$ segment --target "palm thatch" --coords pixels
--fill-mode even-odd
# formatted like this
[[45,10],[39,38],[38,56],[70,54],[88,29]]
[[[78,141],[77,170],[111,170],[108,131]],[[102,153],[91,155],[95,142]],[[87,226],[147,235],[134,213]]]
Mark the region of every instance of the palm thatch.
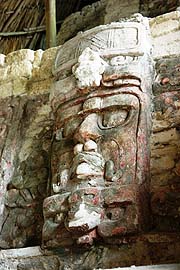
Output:
[[[12,51],[24,48],[36,49],[40,48],[45,49],[45,5],[44,0],[0,0],[0,16],[1,20],[0,27],[0,53],[7,54]],[[77,0],[56,0],[57,12],[57,30],[64,18],[70,14],[77,11],[85,5],[97,1]]]
[[18,0],[4,0],[0,2],[1,21],[0,28],[0,32],[7,33],[11,33],[10,36],[2,37],[0,39],[0,52],[6,54],[12,51],[23,48],[34,48],[37,42],[41,38],[41,33],[31,33],[23,35],[16,35],[16,32],[27,32],[38,26],[45,25],[45,19],[44,4],[43,0],[24,0],[26,1]]

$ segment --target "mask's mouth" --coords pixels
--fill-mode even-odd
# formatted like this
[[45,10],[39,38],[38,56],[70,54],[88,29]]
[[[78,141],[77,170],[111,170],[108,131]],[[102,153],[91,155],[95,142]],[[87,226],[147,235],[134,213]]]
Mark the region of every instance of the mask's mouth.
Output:
[[[79,189],[97,187],[101,189],[105,187],[113,186],[121,182],[124,174],[122,168],[120,167],[124,161],[120,162],[123,154],[123,150],[116,141],[111,139],[111,143],[108,142],[108,147],[109,151],[106,151],[106,145],[100,143],[100,154],[98,151],[98,147],[96,142],[92,140],[89,140],[84,143],[77,143],[74,147],[74,156],[70,168],[62,169],[59,173],[59,179],[58,184],[53,184],[53,191],[56,193],[71,192],[75,191]],[[106,154],[108,158],[105,161],[104,157]],[[119,155],[121,156],[119,159]]]
[[100,224],[101,218],[101,213],[98,213],[98,212],[88,208],[85,203],[82,202],[79,206],[79,207],[78,211],[74,214],[74,216],[68,223],[68,230],[73,231],[78,228],[81,229],[82,232],[86,232],[93,229]]
[[75,178],[85,180],[90,178],[88,177],[103,177],[104,173],[104,167],[105,163],[104,159],[101,154],[94,152],[85,152],[86,151],[76,154],[73,160],[73,164],[71,170],[71,179]]
[[[97,146],[96,142],[92,140],[89,140],[83,144],[81,143],[75,145],[74,150],[74,156],[72,164],[70,171],[70,182],[76,181],[80,189],[81,183],[82,181],[82,187],[93,187],[104,185],[103,181],[104,175],[104,171],[105,161],[103,157],[100,153],[97,152]],[[101,179],[100,181],[98,180]]]

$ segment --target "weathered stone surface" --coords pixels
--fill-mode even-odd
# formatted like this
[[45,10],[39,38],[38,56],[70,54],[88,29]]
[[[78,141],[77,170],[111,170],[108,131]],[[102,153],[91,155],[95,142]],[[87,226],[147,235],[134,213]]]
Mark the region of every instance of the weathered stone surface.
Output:
[[84,31],[96,26],[104,23],[105,9],[107,2],[107,0],[102,0],[95,3],[93,3],[90,7],[90,5],[85,7],[79,12],[72,14],[68,17],[66,18],[62,24],[59,32],[57,36],[57,44],[60,45],[64,43],[66,41],[73,37],[80,31]]
[[14,96],[23,95],[27,94],[27,86],[28,80],[25,78],[19,77],[21,78],[16,77],[12,82],[13,82],[13,89],[12,93]]
[[[1,212],[1,225],[0,244],[1,248],[22,247],[38,243],[41,237],[42,219],[42,204],[46,192],[49,169],[48,153],[50,144],[50,120],[48,120],[49,110],[46,110],[47,96],[39,96],[29,99],[27,97],[11,98],[2,101],[1,108],[2,139],[1,144],[1,186],[0,206]],[[43,141],[40,145],[39,143],[42,138]]]
[[33,257],[38,256],[42,256],[43,254],[41,249],[40,246],[34,246],[32,247],[21,248],[13,249],[1,250],[0,253],[0,259],[6,258],[7,259],[13,259]]
[[[149,104],[151,92],[152,67],[151,54],[151,47],[149,40],[148,23],[141,15],[137,15],[127,22],[115,23],[95,28],[77,36],[60,47],[56,57],[53,73],[56,77],[55,88],[50,96],[55,119],[55,138],[53,142],[51,167],[52,171],[51,196],[44,201],[44,209],[45,223],[43,229],[43,246],[49,248],[76,245],[92,245],[94,240],[102,240],[113,244],[115,235],[119,239],[124,236],[143,230],[148,224],[149,216],[148,211],[149,159],[148,135],[150,130],[150,117]],[[48,214],[46,210],[47,205],[52,210]],[[106,82],[112,82],[113,87],[106,85]],[[72,71],[77,80],[73,80]],[[142,144],[148,146],[142,148]]]
[[180,184],[178,183],[172,185],[166,186],[159,188],[156,190],[154,189],[152,193],[151,205],[153,213],[157,215],[169,217],[170,216],[175,218],[179,218],[180,214],[179,208],[180,204],[180,194],[179,196],[180,188]]
[[27,84],[26,93],[30,95],[34,95],[49,94],[51,88],[52,80],[53,82],[52,78],[49,79],[37,81],[31,80],[27,82]]
[[164,57],[170,55],[174,55],[179,54],[180,38],[180,11],[173,11],[175,12],[168,13],[154,18],[150,20],[151,31],[154,50],[154,58],[159,58]]
[[173,92],[168,92],[161,94],[158,96],[154,98],[154,102],[153,125],[153,132],[160,132],[166,129],[169,134],[169,130],[175,130],[176,127],[178,129],[180,119],[179,118],[180,111],[179,110],[179,101],[180,93],[177,91],[171,91]]
[[4,270],[8,269],[13,270],[48,270],[50,269],[55,270],[59,270],[60,268],[60,262],[56,256],[44,256],[43,258],[43,254],[40,252],[38,247],[31,247],[31,248],[11,250],[8,250],[11,252],[6,251],[2,254],[0,254],[0,270]]
[[[134,266],[128,267],[116,268],[116,270],[130,270],[134,269],[141,270],[178,270],[180,269],[180,265],[178,264],[166,264],[162,265],[152,265],[148,266],[150,265],[144,266],[138,266],[132,265]],[[108,270],[107,268],[106,270]]]
[[59,260],[55,257],[54,257],[46,256],[48,257],[31,258],[25,260],[17,265],[17,270],[51,270],[59,270],[59,266],[60,266]]
[[[53,269],[69,269],[73,270],[82,269],[95,269],[99,268],[106,269],[111,269],[115,267],[122,267],[122,269],[127,269],[123,267],[129,267],[131,270],[136,264],[136,269],[156,269],[156,264],[158,264],[159,269],[175,270],[180,268],[173,268],[174,267],[179,267],[179,264],[171,265],[175,260],[177,264],[179,262],[180,242],[178,234],[147,234],[141,236],[138,238],[129,240],[129,242],[122,245],[108,246],[97,246],[88,250],[83,251],[80,249],[74,250],[64,250],[62,249],[58,251],[58,256],[53,256],[49,253],[43,257],[43,253],[41,253],[39,248],[35,247],[5,251],[2,257],[0,253],[0,269],[3,270],[7,268],[13,270],[22,269],[51,269],[50,267],[54,267]],[[166,261],[169,265],[163,265]],[[48,260],[49,262],[49,268],[48,267]],[[139,265],[145,265],[141,266],[137,267]]]
[[32,83],[36,81],[46,80],[46,84],[48,79],[52,77],[52,65],[54,61],[56,52],[57,51],[57,47],[56,47],[48,49],[44,52],[43,52],[40,50],[39,50],[35,52],[35,57],[34,64],[32,72]]
[[[39,51],[23,50],[6,56],[0,55],[0,151],[1,155],[0,182],[0,223],[1,227],[0,248],[23,247],[41,243],[41,234],[43,226],[43,246],[58,248],[51,253],[58,254],[62,269],[71,269],[108,268],[131,265],[169,263],[179,262],[180,254],[179,234],[180,226],[180,177],[179,98],[179,55],[171,56],[177,50],[171,46],[178,45],[178,36],[175,42],[169,39],[179,33],[179,13],[175,12],[150,20],[154,42],[155,58],[163,57],[165,58],[156,60],[156,76],[153,87],[154,96],[152,107],[143,96],[151,83],[152,76],[147,75],[152,70],[145,64],[147,59],[141,54],[149,52],[150,46],[145,50],[146,39],[143,39],[140,53],[136,51],[120,54],[126,45],[127,40],[120,30],[119,51],[107,57],[106,50],[102,49],[100,56],[107,64],[100,82],[100,89],[90,85],[80,90],[71,69],[87,44],[94,50],[99,42],[95,39],[94,43],[87,43],[70,46],[70,56],[66,47],[62,47],[60,63],[56,62],[57,72],[51,70],[57,48],[50,49],[46,52]],[[143,196],[137,197],[136,185],[130,185],[135,169],[135,149],[142,150],[138,157],[137,175],[140,182],[142,178],[141,170],[147,171],[146,154],[143,149],[146,143],[142,127],[146,127],[146,122],[142,116],[146,109],[142,104],[148,104],[148,109],[153,108],[153,123],[151,139],[151,181],[148,189],[139,190]],[[48,261],[43,259],[27,260],[7,257],[0,261],[0,269],[4,270],[8,266],[12,269],[29,269],[59,268],[57,259]],[[151,206],[150,229],[157,233],[137,236],[141,213],[145,216],[150,213],[144,207],[144,213],[136,206],[143,205],[147,200]],[[108,50],[117,45],[104,45],[101,34],[99,39]],[[158,49],[160,40],[164,41],[165,49]],[[49,166],[51,158],[52,179],[49,179]],[[78,246],[91,247],[90,250],[73,248]],[[140,110],[138,125],[135,116],[137,110]],[[69,171],[66,160],[71,162]],[[54,82],[53,73],[59,81]],[[128,29],[131,38],[134,32]],[[137,140],[133,139],[135,134],[139,135]],[[48,96],[49,90],[51,103],[51,109]],[[52,125],[54,125],[54,133],[52,136]],[[136,25],[131,18],[132,26]],[[139,45],[141,38],[136,40]],[[120,131],[122,125],[124,134]],[[118,153],[121,154],[118,162]],[[134,44],[132,39],[129,44]],[[165,59],[166,54],[171,54]],[[69,102],[72,98],[73,104]],[[52,118],[52,107],[54,115]],[[44,211],[44,222],[42,212]]]
[[[40,66],[42,59],[42,55],[43,57],[44,51],[40,49],[36,51],[35,50],[34,55],[33,68],[36,68]],[[48,63],[51,65],[51,62]]]
[[8,79],[16,79],[16,78],[21,76],[28,79],[31,77],[32,71],[32,63],[30,61],[24,60],[20,62],[14,62],[9,66],[8,73]]
[[[57,38],[57,44],[62,44],[66,41],[73,37],[80,31],[84,31],[98,25],[119,21],[121,18],[128,17],[133,14],[138,12],[146,16],[150,16],[150,27],[151,31],[154,55],[154,58],[160,58],[169,55],[174,55],[179,54],[180,38],[180,25],[179,21],[180,13],[179,11],[175,11],[171,12],[169,11],[175,10],[177,5],[178,5],[175,0],[161,4],[159,0],[151,3],[142,3],[138,0],[134,0],[130,3],[126,1],[120,0],[101,0],[91,6],[86,7],[80,12],[75,13],[66,18],[62,25]],[[160,14],[163,14],[157,17],[151,18]],[[164,14],[167,12],[171,13]]]
[[156,147],[158,145],[156,144],[163,145],[172,144],[173,142],[176,143],[179,139],[179,135],[180,137],[178,130],[176,128],[172,128],[170,129],[169,129],[165,131],[163,131],[153,134],[152,139],[152,143],[154,143]]
[[33,62],[34,60],[34,51],[33,51],[29,49],[23,49],[21,50],[12,52],[7,55],[5,59],[6,64],[11,65],[17,63],[19,63],[23,61]]
[[[175,56],[177,57],[172,57],[158,60],[156,63],[156,67],[157,73],[154,84],[153,91],[155,95],[157,95],[166,92],[174,92],[174,97],[170,94],[172,93],[166,93],[168,94],[161,97],[167,98],[167,100],[165,100],[167,107],[168,105],[172,106],[172,101],[177,101],[177,102],[173,105],[178,107],[178,101],[179,101],[178,92],[176,93],[180,88],[180,61],[179,57]],[[168,95],[170,95],[169,98],[169,103],[168,101]]]
[[48,93],[50,92],[50,86],[52,82],[52,66],[57,48],[52,48],[44,52],[42,50],[34,51],[27,49],[23,49],[19,51],[10,53],[7,56],[1,55],[0,60],[1,58],[0,67],[0,81],[1,79],[0,88],[0,97],[5,98],[11,96],[34,95],[38,95]]
[[162,231],[172,231],[179,230],[179,209],[180,205],[179,196],[180,179],[179,174],[180,140],[179,127],[179,82],[179,62],[178,57],[169,57],[156,61],[156,77],[153,88],[154,94],[153,131],[151,143],[151,186],[151,207],[153,215],[153,222],[156,229]]
[[13,95],[13,82],[11,81],[9,82],[5,82],[1,84],[0,85],[0,94],[2,99],[10,97]]
[[163,0],[156,0],[152,1],[140,1],[140,12],[145,16],[147,16],[151,18],[159,15],[162,14],[170,12],[174,10],[179,7],[180,2],[175,0],[172,0],[164,2]]
[[3,81],[7,80],[8,76],[7,77],[8,73],[8,67],[7,66],[3,66],[1,67],[0,65],[0,79]]
[[[12,89],[16,89],[14,92],[15,96],[23,93],[26,92],[25,87],[23,87],[23,82],[31,77],[32,71],[32,66],[34,59],[34,51],[27,49],[22,49],[22,50],[10,53],[5,57],[2,58],[3,64],[1,64],[0,71],[1,81],[3,81],[3,84],[9,83],[13,83],[13,80],[15,80],[15,84]],[[7,91],[7,95],[13,95],[13,91],[11,94]],[[1,85],[0,88],[0,92],[2,88],[2,86]],[[20,82],[22,77],[22,83]],[[22,86],[22,90],[20,89]]]
[[139,0],[135,0],[128,2],[129,1],[115,0],[107,0],[106,7],[106,11],[104,19],[104,22],[105,24],[110,23],[114,21],[118,21],[122,18],[129,17],[133,14],[139,12]]

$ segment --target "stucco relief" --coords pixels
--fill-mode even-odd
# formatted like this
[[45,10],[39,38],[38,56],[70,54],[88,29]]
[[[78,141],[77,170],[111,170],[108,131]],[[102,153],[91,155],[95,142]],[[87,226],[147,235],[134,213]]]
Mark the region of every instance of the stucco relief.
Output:
[[149,135],[151,122],[150,117],[150,106],[152,71],[151,50],[148,34],[147,20],[141,18],[141,21],[117,23],[98,27],[81,34],[66,43],[60,48],[55,61],[54,74],[57,79],[54,83],[51,95],[51,102],[54,113],[55,121],[51,163],[52,178],[49,187],[49,196],[44,201],[43,247],[50,247],[67,246],[79,244],[91,244],[95,241],[105,241],[110,243],[121,242],[123,237],[148,229],[149,219],[148,209],[149,199]]

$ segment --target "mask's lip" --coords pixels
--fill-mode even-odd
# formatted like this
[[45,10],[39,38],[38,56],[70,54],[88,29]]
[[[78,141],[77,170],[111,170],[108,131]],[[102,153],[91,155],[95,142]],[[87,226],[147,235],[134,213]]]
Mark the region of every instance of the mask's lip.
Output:
[[[81,172],[81,169],[78,173],[76,170],[78,166],[83,164],[91,169],[91,166],[95,168],[94,169],[89,175],[91,176],[93,175],[97,177],[103,175],[103,171],[105,162],[103,157],[100,153],[94,152],[90,152],[84,151],[75,155],[73,161],[70,171],[69,176],[70,174],[70,178],[72,178],[76,175],[81,175],[85,174]],[[100,159],[98,160],[99,164],[96,164],[96,159],[90,159],[90,157],[92,158],[94,157]],[[95,169],[96,167],[97,169],[97,170]]]
[[141,79],[135,75],[132,75],[128,73],[130,72],[125,72],[118,74],[109,74],[109,76],[106,72],[106,70],[103,74],[102,79],[102,83],[103,81],[105,82],[114,81],[119,79],[124,80],[130,80],[128,81],[132,80],[135,81],[133,80],[137,80],[138,84],[138,86],[140,85],[141,81]]

